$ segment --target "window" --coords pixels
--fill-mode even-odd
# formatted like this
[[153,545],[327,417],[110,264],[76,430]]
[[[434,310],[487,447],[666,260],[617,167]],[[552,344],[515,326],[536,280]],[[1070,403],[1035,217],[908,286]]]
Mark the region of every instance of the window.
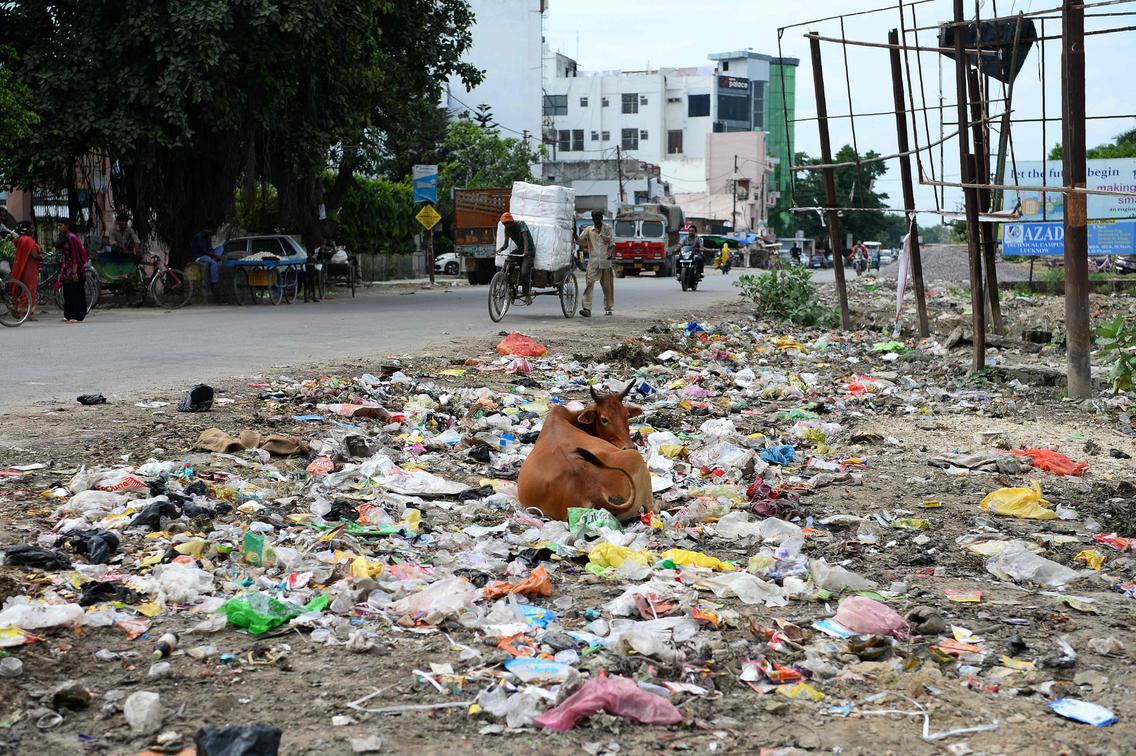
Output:
[[636,233],[635,225],[635,221],[617,220],[614,224],[614,235],[618,237],[635,237]]
[[591,131],[590,136],[591,141],[598,141],[599,139],[599,132],[595,131]]
[[554,116],[567,115],[567,95],[544,95],[543,102],[543,116]]
[[745,96],[718,94],[718,119],[724,121],[732,121],[750,123],[751,113],[750,98]]
[[640,234],[642,238],[655,239],[664,238],[666,235],[666,226],[661,222],[644,220],[641,224]]
[[609,98],[605,97],[601,97],[601,106],[604,107],[608,107],[609,105]]
[[557,147],[561,152],[584,151],[584,130],[558,130]]
[[289,255],[285,255],[280,243],[276,238],[269,237],[269,238],[253,238],[250,245],[252,254],[261,253],[265,253],[281,257],[289,257]]
[[669,97],[666,101],[670,104],[679,104],[683,101],[681,97]]
[[579,99],[579,103],[581,108],[585,108],[588,107],[588,97],[580,97]]
[[647,141],[648,139],[648,131],[644,130],[640,130],[639,137],[640,141]]
[[648,105],[648,100],[647,96],[643,95],[642,97],[641,95],[639,101],[640,105],[644,106]]
[[637,93],[624,93],[622,96],[622,114],[634,114],[638,113],[639,99]]
[[725,71],[729,71],[729,61],[723,61],[722,66],[722,70]]
[[667,133],[667,154],[681,154],[683,151],[683,130],[669,130]]
[[688,95],[688,117],[708,117],[710,114],[710,94]]
[[626,128],[622,130],[621,137],[622,148],[629,150],[638,150],[639,132],[636,128]]
[[601,139],[605,142],[610,141],[610,132],[605,130],[606,131],[602,131]]
[[766,82],[754,82],[752,85],[753,100],[752,105],[752,127],[756,130],[764,130],[764,124],[765,90]]

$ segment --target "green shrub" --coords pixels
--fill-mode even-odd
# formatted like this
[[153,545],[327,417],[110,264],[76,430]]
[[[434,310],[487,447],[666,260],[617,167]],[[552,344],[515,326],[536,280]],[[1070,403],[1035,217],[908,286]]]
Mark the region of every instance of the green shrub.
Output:
[[758,275],[742,275],[734,284],[742,289],[742,296],[755,304],[761,316],[805,326],[835,327],[839,321],[837,311],[820,303],[810,271],[803,267],[790,267],[784,269],[774,270]]
[[1136,324],[1128,322],[1124,317],[1118,317],[1111,321],[1101,324],[1095,331],[1096,343],[1106,361],[1112,364],[1110,377],[1114,391],[1133,390],[1136,380]]

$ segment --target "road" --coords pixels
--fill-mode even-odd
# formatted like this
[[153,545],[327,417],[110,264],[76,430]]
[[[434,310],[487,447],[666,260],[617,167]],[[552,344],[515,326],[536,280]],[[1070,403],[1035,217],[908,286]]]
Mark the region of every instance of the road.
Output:
[[[284,374],[310,363],[363,360],[407,352],[423,353],[472,338],[493,336],[505,328],[538,337],[586,328],[588,321],[578,317],[566,321],[555,297],[538,297],[534,306],[513,308],[499,325],[488,319],[487,287],[445,286],[435,290],[401,287],[383,287],[313,304],[233,306],[191,306],[173,313],[154,309],[97,309],[83,325],[63,325],[54,310],[43,313],[42,320],[0,332],[0,411],[58,402],[73,402],[78,394],[102,392],[108,399],[153,398],[175,402],[189,385],[237,377]],[[609,322],[628,315],[646,317],[710,311],[718,304],[738,298],[737,270],[726,276],[710,271],[698,292],[683,293],[674,279],[628,278],[616,280],[616,316],[602,316],[602,296],[597,285],[594,322]]]

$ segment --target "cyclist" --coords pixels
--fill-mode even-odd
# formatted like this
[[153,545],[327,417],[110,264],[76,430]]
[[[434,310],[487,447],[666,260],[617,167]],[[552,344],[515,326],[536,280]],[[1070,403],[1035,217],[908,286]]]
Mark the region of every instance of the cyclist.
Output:
[[523,221],[516,221],[508,211],[501,215],[500,220],[504,227],[505,233],[505,241],[497,253],[504,252],[511,241],[523,256],[520,265],[520,276],[522,287],[524,304],[530,305],[534,302],[531,292],[531,277],[535,255],[535,246],[530,230]]

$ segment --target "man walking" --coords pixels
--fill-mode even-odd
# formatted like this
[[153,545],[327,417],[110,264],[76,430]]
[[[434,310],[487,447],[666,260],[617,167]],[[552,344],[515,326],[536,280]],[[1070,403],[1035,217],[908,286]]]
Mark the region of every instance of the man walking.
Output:
[[586,271],[586,285],[583,298],[583,306],[580,312],[581,316],[586,318],[591,317],[592,294],[595,282],[599,281],[603,292],[605,315],[612,315],[614,300],[614,273],[612,268],[611,253],[614,242],[613,229],[603,223],[603,212],[597,209],[592,211],[593,226],[587,228],[578,236],[582,247],[586,245],[588,249],[588,261]]

